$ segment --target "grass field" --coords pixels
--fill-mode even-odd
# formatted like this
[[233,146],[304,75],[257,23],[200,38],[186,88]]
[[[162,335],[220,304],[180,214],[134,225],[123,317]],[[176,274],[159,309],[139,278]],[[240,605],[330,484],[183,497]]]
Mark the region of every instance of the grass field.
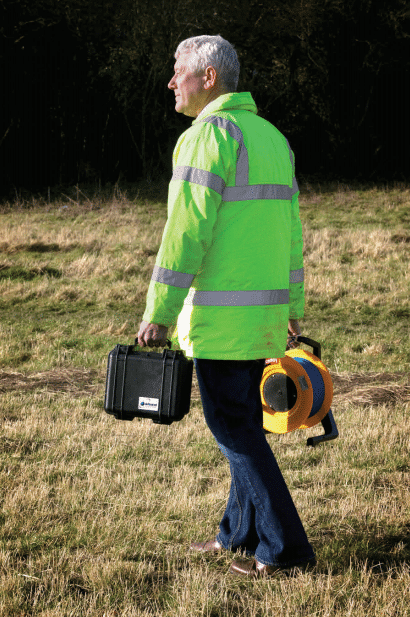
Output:
[[146,291],[165,222],[166,207],[162,200],[131,198],[117,188],[107,196],[75,191],[66,198],[5,204],[0,215],[0,400],[1,428],[0,451],[0,616],[186,617],[297,617],[308,616],[401,617],[410,614],[410,464],[409,459],[410,343],[410,190],[406,185],[386,187],[302,184],[300,203],[305,238],[306,306],[303,333],[323,343],[323,360],[331,372],[336,393],[332,407],[341,438],[313,449],[306,447],[306,438],[321,432],[319,427],[268,438],[289,486],[317,556],[317,568],[294,579],[283,578],[254,582],[231,579],[227,574],[232,555],[212,557],[187,554],[189,541],[213,537],[226,503],[230,472],[204,423],[195,380],[190,414],[168,428],[142,419],[123,424],[105,413],[102,405],[107,354],[118,342],[132,343],[144,308]]

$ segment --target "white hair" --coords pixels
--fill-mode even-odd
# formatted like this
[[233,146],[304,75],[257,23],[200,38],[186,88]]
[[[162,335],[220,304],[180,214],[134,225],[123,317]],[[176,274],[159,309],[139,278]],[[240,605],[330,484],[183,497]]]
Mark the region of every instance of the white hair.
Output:
[[221,85],[229,91],[236,91],[239,77],[240,67],[236,51],[230,43],[219,35],[211,36],[204,35],[188,38],[178,45],[175,55],[176,60],[181,54],[190,53],[195,54],[194,67],[198,72],[204,71],[209,65],[214,67],[221,82]]

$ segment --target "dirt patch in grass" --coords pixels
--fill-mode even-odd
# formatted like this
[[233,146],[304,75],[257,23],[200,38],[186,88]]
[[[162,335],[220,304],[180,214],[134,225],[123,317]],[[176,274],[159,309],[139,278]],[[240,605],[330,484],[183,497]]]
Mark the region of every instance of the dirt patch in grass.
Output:
[[335,397],[351,403],[359,404],[363,406],[369,406],[389,404],[394,405],[398,403],[406,402],[410,400],[410,381],[409,376],[405,373],[362,373],[336,374],[332,373],[332,379],[334,387],[334,393]]
[[[410,377],[405,373],[359,373],[341,374],[331,373],[335,399],[366,406],[403,403],[410,400]],[[65,368],[38,373],[28,374],[17,372],[0,371],[0,392],[41,390],[51,392],[66,392],[75,397],[79,397],[85,394],[94,394],[101,385],[104,377],[101,373],[93,369]],[[199,389],[195,373],[193,377],[191,399],[196,400],[200,399]]]
[[50,371],[27,375],[22,373],[0,371],[0,392],[41,390],[49,392],[66,392],[75,397],[80,397],[86,394],[94,394],[102,381],[102,375],[95,370],[91,369],[63,368]]

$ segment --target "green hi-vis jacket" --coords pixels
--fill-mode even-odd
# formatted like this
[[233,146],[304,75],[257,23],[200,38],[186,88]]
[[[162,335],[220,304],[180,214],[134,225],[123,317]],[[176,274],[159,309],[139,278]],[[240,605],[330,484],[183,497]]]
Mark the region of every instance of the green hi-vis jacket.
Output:
[[302,236],[298,199],[298,188],[294,175],[293,154],[285,137],[271,124],[257,115],[257,108],[249,92],[222,95],[210,103],[179,138],[173,156],[173,173],[169,188],[168,217],[149,288],[143,320],[171,327],[177,321],[178,343],[188,356],[201,358],[243,360],[285,356],[288,318],[302,318],[304,302]]

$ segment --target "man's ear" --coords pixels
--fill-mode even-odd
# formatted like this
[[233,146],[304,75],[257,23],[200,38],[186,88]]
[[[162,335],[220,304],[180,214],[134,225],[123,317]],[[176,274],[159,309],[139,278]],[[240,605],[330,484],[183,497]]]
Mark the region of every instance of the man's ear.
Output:
[[210,66],[205,69],[204,84],[204,89],[209,89],[215,86],[217,76],[215,68],[211,66]]

